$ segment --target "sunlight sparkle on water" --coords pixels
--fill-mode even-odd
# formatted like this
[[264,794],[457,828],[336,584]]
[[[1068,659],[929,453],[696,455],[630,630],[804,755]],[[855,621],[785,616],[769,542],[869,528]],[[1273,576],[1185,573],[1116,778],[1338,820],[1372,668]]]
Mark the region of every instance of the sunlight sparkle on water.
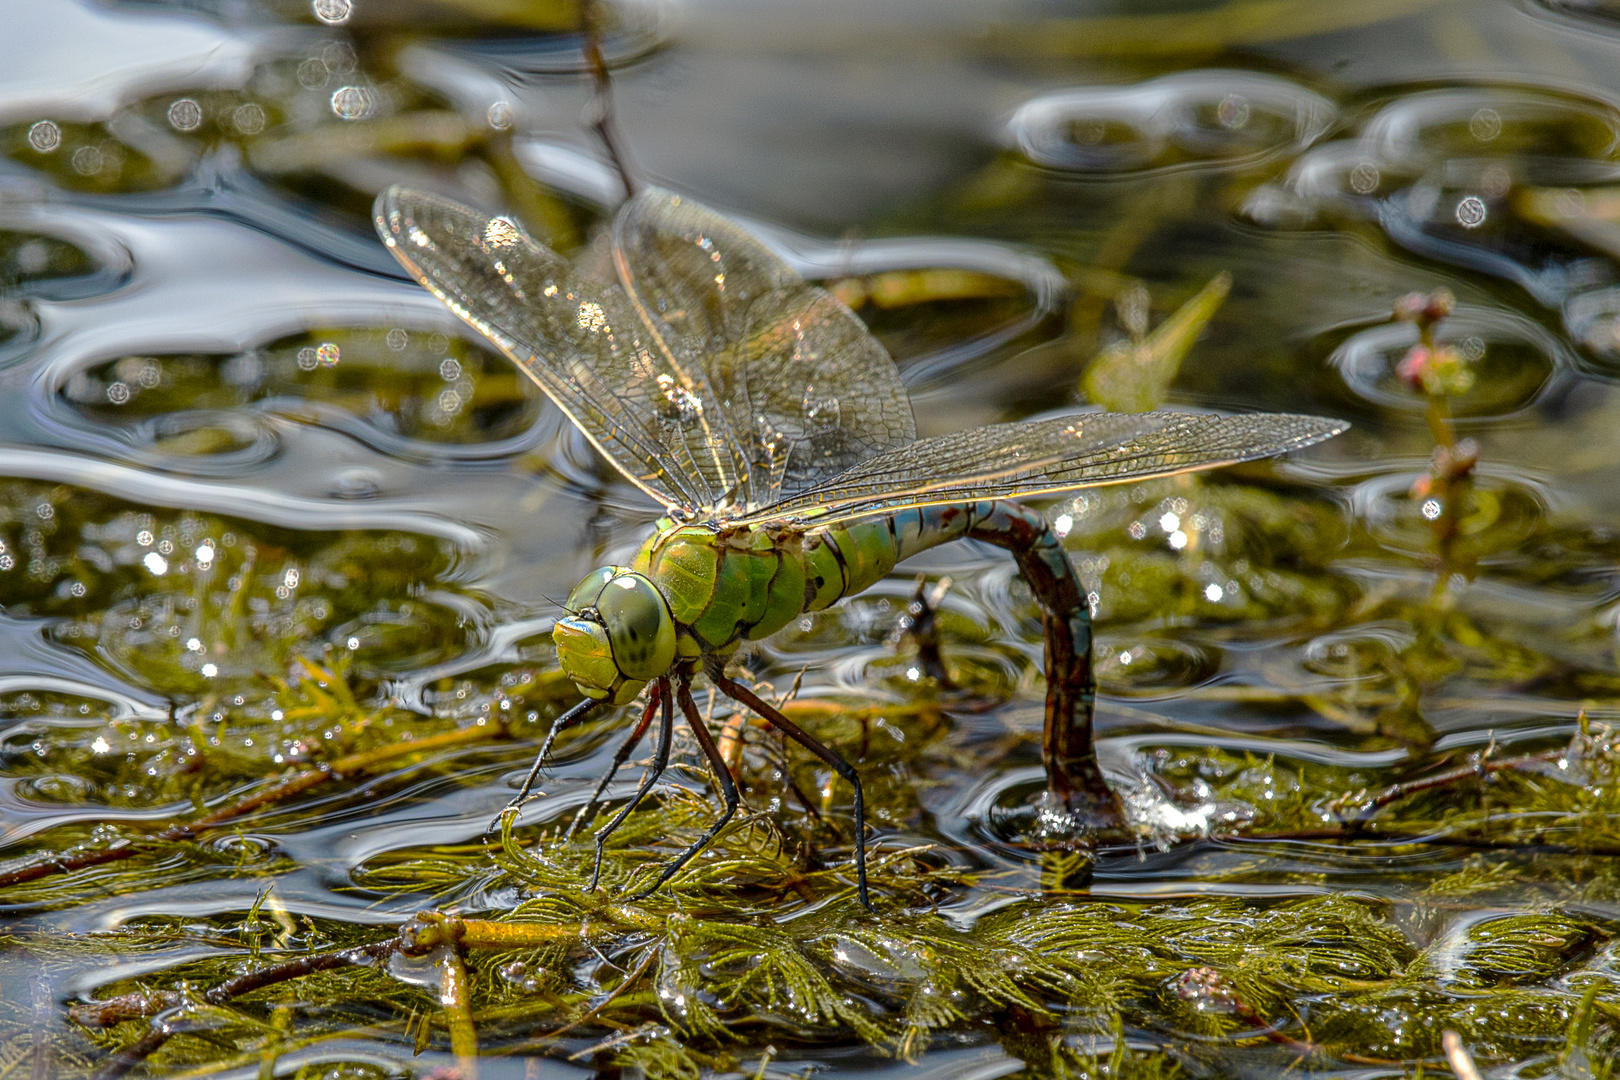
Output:
[[156,551],[147,553],[142,562],[152,574],[160,576],[166,573],[168,568],[168,561]]

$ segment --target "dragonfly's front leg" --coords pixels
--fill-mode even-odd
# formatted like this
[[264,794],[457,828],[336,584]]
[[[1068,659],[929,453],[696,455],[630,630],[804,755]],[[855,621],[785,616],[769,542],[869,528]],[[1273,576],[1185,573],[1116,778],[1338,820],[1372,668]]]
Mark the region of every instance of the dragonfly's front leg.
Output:
[[1098,762],[1092,731],[1096,689],[1092,660],[1092,632],[1090,610],[1085,591],[1064,548],[1041,514],[1012,501],[974,503],[967,535],[1009,550],[1042,608],[1047,694],[1042,751],[1050,789],[1059,806],[1080,824],[1103,832],[1123,828],[1126,821],[1117,795],[1107,786]]

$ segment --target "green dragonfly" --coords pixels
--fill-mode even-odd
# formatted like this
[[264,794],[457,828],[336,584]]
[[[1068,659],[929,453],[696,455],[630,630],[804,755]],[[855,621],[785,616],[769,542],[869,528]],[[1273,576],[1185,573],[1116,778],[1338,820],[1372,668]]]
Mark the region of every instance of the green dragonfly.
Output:
[[659,715],[655,759],[632,798],[596,835],[597,879],[605,840],[656,784],[669,759],[674,706],[679,706],[719,784],[725,810],[637,896],[655,891],[713,839],[739,807],[736,785],[691,697],[691,681],[700,674],[823,761],[853,786],[857,894],[869,908],[863,788],[853,766],[725,672],[726,660],[744,641],[761,639],[884,578],[899,561],[947,541],[972,537],[1009,550],[1042,607],[1047,685],[1044,749],[1051,798],[1078,830],[1104,834],[1123,826],[1122,810],[1099,769],[1091,736],[1095,693],[1089,606],[1070,559],[1041,513],[1011,500],[1210,468],[1307,447],[1347,428],[1340,420],[1285,414],[1086,413],[917,439],[910,401],[892,359],[852,312],[727,217],[672,192],[648,187],[622,204],[607,235],[571,262],[533,239],[510,217],[492,217],[438,196],[395,186],[379,196],[374,212],[380,237],[414,277],[530,376],[607,460],[666,511],[629,565],[595,569],[571,594],[553,632],[560,663],[585,698],[557,719],[511,809],[524,803],[556,734],[602,706],[627,704],[647,690],[644,708],[590,806]]

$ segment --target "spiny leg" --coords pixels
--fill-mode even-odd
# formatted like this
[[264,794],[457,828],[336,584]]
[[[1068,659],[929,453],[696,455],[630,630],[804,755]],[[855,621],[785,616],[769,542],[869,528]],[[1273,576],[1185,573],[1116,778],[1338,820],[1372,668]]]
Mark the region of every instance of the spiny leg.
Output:
[[530,799],[530,793],[548,755],[554,740],[560,732],[580,722],[600,701],[588,697],[555,719],[546,736],[530,770],[517,794],[490,823],[489,831],[495,830],[506,815],[519,809]]
[[856,769],[838,754],[805,732],[781,713],[747,688],[726,677],[718,664],[710,664],[707,673],[712,682],[722,691],[751,709],[790,738],[820,758],[851,784],[854,790],[854,813],[856,821],[856,859],[858,894],[860,901],[867,909],[875,912],[869,899],[866,864],[866,830],[863,787]]
[[571,837],[581,822],[590,819],[591,813],[601,800],[603,794],[617,773],[644,736],[660,704],[662,693],[660,683],[654,683],[641,719],[617,750],[609,769],[596,786],[589,801],[573,818],[563,836],[564,841]]
[[668,676],[659,678],[657,686],[661,705],[659,738],[653,763],[632,798],[595,836],[595,860],[589,890],[594,891],[598,885],[606,842],[656,783],[667,767],[671,749],[673,726],[672,696]]
[[713,839],[735,814],[739,804],[739,795],[729,769],[697,709],[691,695],[689,683],[685,677],[676,676],[676,697],[689,726],[709,763],[721,788],[725,809],[709,828],[681,854],[665,866],[657,878],[647,887],[624,899],[633,901],[644,898],[657,890]]

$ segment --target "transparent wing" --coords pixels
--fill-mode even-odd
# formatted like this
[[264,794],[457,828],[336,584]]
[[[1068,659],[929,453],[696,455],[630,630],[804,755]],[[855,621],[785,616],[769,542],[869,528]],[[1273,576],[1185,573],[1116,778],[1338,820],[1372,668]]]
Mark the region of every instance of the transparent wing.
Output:
[[377,230],[401,263],[420,282],[523,369],[621,472],[660,503],[690,511],[726,503],[739,482],[737,440],[700,370],[678,364],[637,312],[608,266],[595,273],[588,258],[575,265],[534,241],[508,218],[491,218],[451,200],[396,186],[380,195],[375,209]]
[[1335,419],[1289,414],[1214,415],[1154,412],[1137,414],[1093,413],[1042,421],[992,425],[919,441],[863,462],[832,479],[749,515],[744,521],[757,522],[791,518],[813,518],[817,523],[842,521],[911,506],[1030,496],[1158,477],[1265,457],[1310,445],[1344,431],[1349,424]]
[[615,223],[614,256],[620,279],[653,336],[665,344],[670,365],[704,372],[706,384],[726,412],[743,456],[736,502],[750,509],[772,503],[828,480],[861,461],[915,440],[915,426],[909,400],[892,359],[848,308],[823,290],[805,283],[792,268],[742,228],[712,210],[664,190],[647,188],[623,206]]

